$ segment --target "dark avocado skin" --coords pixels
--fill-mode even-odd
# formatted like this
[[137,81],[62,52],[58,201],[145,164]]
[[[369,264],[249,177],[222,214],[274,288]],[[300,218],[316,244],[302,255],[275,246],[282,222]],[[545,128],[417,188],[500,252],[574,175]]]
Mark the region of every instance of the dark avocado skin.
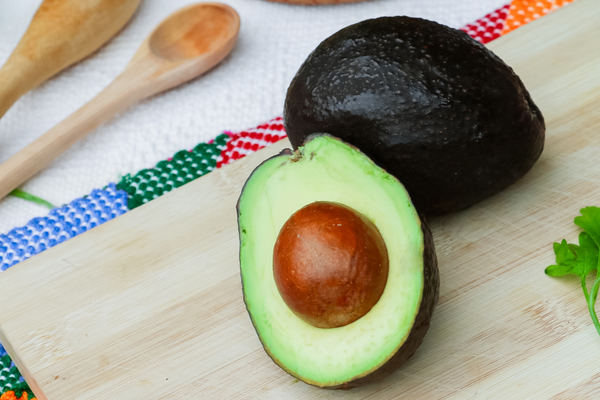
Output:
[[426,20],[407,17],[385,17],[361,22],[343,29],[322,42],[303,64],[289,86],[284,109],[284,123],[293,148],[300,147],[307,136],[316,132],[327,132],[355,146],[404,184],[419,212],[429,215],[441,215],[465,209],[503,190],[521,178],[535,163],[543,150],[545,131],[544,118],[517,75],[497,56],[463,32]]
[[[437,257],[432,232],[425,216],[419,215],[423,237],[423,269],[424,283],[420,306],[414,322],[407,339],[397,351],[385,363],[376,370],[363,377],[355,379],[338,386],[329,386],[325,389],[350,389],[381,380],[402,366],[415,352],[420,345],[429,328],[431,319],[439,298],[440,281]],[[273,356],[268,348],[264,347],[266,352],[273,362],[290,374],[295,377],[282,363]],[[284,149],[280,153],[265,160],[262,164],[274,158],[281,157],[288,157],[294,154],[290,149]],[[244,302],[253,325],[262,343],[262,339],[253,319],[244,296]],[[239,220],[241,194],[236,205],[238,219],[238,230],[241,231]],[[317,133],[308,138],[307,141],[324,134]],[[254,170],[247,180],[244,186],[250,181]],[[242,278],[242,288],[244,283]]]

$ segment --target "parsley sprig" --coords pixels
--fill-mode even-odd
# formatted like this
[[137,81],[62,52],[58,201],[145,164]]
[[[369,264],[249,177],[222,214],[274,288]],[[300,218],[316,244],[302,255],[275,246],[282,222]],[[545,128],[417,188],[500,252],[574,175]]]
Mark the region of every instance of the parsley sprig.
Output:
[[[587,207],[580,210],[581,216],[574,218],[574,223],[585,231],[579,234],[579,245],[570,244],[564,239],[559,243],[554,243],[554,251],[556,255],[556,265],[552,265],[546,268],[545,273],[550,276],[560,276],[571,274],[579,276],[590,314],[597,331],[600,335],[600,324],[595,309],[595,304],[600,286],[600,274],[598,274],[598,268],[600,248],[600,207]],[[586,281],[587,275],[596,270],[596,279],[590,292],[588,292]]]

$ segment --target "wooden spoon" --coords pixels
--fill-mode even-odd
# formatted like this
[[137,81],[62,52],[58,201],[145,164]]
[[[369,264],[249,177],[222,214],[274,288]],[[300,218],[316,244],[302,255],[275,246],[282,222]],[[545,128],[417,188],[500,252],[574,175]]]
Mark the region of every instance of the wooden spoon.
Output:
[[136,101],[181,84],[209,70],[221,61],[232,49],[237,39],[240,25],[239,17],[235,10],[228,6],[218,3],[200,3],[185,7],[169,16],[148,36],[124,70],[114,81],[93,99],[77,111],[20,151],[0,166],[0,198],[4,197],[13,189],[28,179],[92,130],[115,114],[123,110]]
[[118,32],[129,20],[142,0],[96,0],[92,1],[70,0],[45,0],[38,9],[22,39],[0,71],[0,118],[24,94],[57,73],[94,52]]

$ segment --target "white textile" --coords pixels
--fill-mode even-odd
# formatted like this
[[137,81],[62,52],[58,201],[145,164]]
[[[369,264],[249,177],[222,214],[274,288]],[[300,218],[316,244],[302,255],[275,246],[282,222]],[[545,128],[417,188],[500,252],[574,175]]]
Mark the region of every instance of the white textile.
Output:
[[[359,3],[329,6],[296,6],[257,0],[225,0],[239,12],[242,23],[238,42],[231,55],[218,67],[204,76],[180,87],[145,100],[112,119],[62,155],[49,166],[22,186],[23,190],[43,198],[56,205],[61,205],[120,179],[122,175],[151,167],[182,149],[190,149],[200,142],[209,140],[224,130],[239,130],[252,127],[281,114],[287,86],[304,59],[322,40],[345,26],[369,18],[388,15],[410,15],[434,20],[453,27],[459,28],[506,4],[509,0],[377,0]],[[5,160],[83,105],[112,81],[122,70],[147,34],[167,15],[190,2],[183,0],[143,0],[141,7],[128,26],[98,52],[56,76],[20,99],[0,121],[0,163]],[[4,63],[26,29],[41,0],[0,1],[0,65]],[[32,217],[45,215],[49,210],[20,199],[8,198],[0,201],[0,234],[27,223]]]

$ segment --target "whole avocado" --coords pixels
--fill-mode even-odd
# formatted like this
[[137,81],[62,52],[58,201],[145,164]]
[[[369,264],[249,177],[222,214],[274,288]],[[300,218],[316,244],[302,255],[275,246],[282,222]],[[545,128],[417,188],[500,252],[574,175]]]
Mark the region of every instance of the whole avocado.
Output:
[[342,29],[321,43],[302,65],[289,86],[284,109],[284,125],[293,147],[298,148],[311,133],[326,132],[355,146],[404,184],[418,210],[427,215],[441,215],[465,209],[501,191],[517,181],[531,169],[544,148],[545,124],[542,115],[519,78],[500,58],[464,32],[427,20],[401,16],[367,20]]

